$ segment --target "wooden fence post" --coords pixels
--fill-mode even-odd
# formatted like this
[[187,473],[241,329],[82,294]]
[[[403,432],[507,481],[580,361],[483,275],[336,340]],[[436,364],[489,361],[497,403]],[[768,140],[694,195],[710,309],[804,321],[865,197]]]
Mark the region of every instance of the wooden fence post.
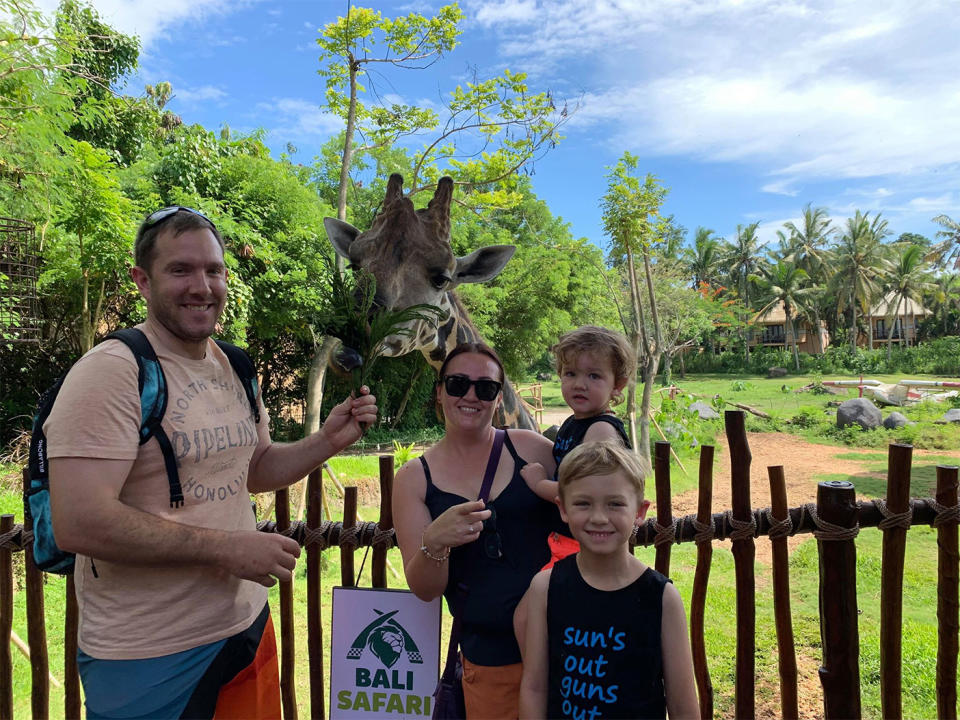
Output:
[[354,572],[354,555],[356,548],[356,543],[344,543],[344,540],[357,525],[357,486],[346,486],[344,490],[344,498],[342,528],[340,536],[341,582],[342,587],[354,587],[356,583]]
[[943,720],[957,720],[957,688],[958,632],[960,617],[958,594],[960,586],[960,563],[958,559],[958,528],[956,515],[949,521],[949,512],[956,513],[958,502],[958,467],[937,466],[936,502],[943,508],[943,520],[934,519],[934,524],[937,528],[938,558],[938,645],[936,675],[937,717]]
[[80,719],[82,702],[81,703],[80,681],[78,667],[78,631],[79,613],[74,578],[71,574],[66,579],[65,593],[66,597],[64,629],[64,700],[65,718],[69,720]]
[[736,612],[737,622],[735,712],[738,719],[755,718],[755,654],[756,638],[755,577],[754,572],[755,546],[752,534],[736,537],[740,531],[736,526],[753,522],[751,503],[750,470],[752,458],[746,436],[744,411],[725,411],[725,424],[731,458],[732,506],[732,523],[734,527],[732,548],[735,564],[736,590]]
[[[290,580],[279,582],[281,655],[280,660],[280,686],[283,716],[284,720],[297,720],[298,715],[297,711],[295,679],[295,650],[293,600],[294,575]],[[280,533],[290,528],[290,511],[289,492],[286,487],[275,492],[276,527]]]
[[895,720],[902,718],[902,629],[903,573],[907,531],[911,522],[909,501],[912,446],[900,444],[890,444],[888,451],[888,470],[886,507],[888,513],[879,526],[883,532],[881,582],[880,671],[881,712],[883,717]]
[[[28,644],[31,649],[31,679],[32,683],[31,710],[33,720],[46,720],[49,716],[49,663],[46,636],[43,586],[43,572],[34,564],[32,543],[24,543],[25,582],[27,613]],[[29,535],[32,530],[32,518],[25,514],[24,523],[24,534]],[[30,483],[28,468],[23,468],[24,494],[29,487]]]
[[820,586],[819,591],[820,624],[823,660],[819,673],[824,693],[825,716],[826,720],[861,718],[859,669],[858,609],[856,595],[856,549],[854,539],[857,520],[854,484],[844,481],[826,481],[818,484],[817,513],[822,528],[814,533],[818,540]]
[[310,537],[310,532],[319,530],[321,525],[322,505],[322,474],[320,470],[313,470],[308,477],[307,545],[308,625],[308,639],[307,643],[309,664],[310,706],[310,718],[325,718],[324,676],[323,671],[323,636],[321,619],[322,569],[322,549]]
[[701,720],[711,720],[713,716],[713,690],[706,658],[704,626],[705,604],[712,559],[712,493],[714,446],[702,446],[700,456],[698,509],[697,516],[697,532],[704,534],[696,540],[697,548],[697,561],[691,600],[690,615],[691,648],[693,656],[695,677],[698,689]]
[[[378,522],[378,528],[380,532],[386,532],[393,528],[392,515],[392,487],[394,476],[394,457],[390,455],[379,456],[380,502],[380,516]],[[388,546],[374,544],[372,556],[371,577],[373,588],[387,588],[387,583],[386,571]]]
[[[781,691],[781,715],[784,720],[795,720],[799,717],[797,684],[798,680],[791,612],[789,574],[789,558],[786,534],[776,533],[771,529],[773,592],[775,622],[778,646],[778,657]],[[781,522],[789,519],[784,472],[783,466],[770,466],[768,470],[771,498],[771,516],[774,521]]]
[[[12,664],[11,641],[13,606],[13,575],[12,550],[0,542],[0,720],[13,720]],[[11,532],[14,527],[14,516],[10,514],[0,515],[0,535]]]
[[[659,527],[655,543],[655,569],[665,576],[669,575],[673,536],[672,528],[673,524],[671,498],[670,457],[670,446],[668,442],[659,441],[655,443],[654,466],[657,513],[656,523]],[[671,530],[669,541],[667,537],[667,530]]]

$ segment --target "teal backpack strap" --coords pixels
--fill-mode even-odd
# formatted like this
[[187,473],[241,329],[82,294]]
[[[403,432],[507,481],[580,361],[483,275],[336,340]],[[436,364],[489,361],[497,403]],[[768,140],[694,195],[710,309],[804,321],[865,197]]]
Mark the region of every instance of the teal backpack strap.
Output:
[[221,340],[214,340],[228,358],[235,372],[240,380],[254,415],[255,423],[259,424],[261,420],[258,401],[259,388],[255,368],[248,354],[241,348]]
[[183,507],[184,501],[175,454],[168,436],[161,424],[167,405],[167,384],[162,367],[151,344],[144,333],[136,328],[125,328],[112,333],[104,339],[116,339],[128,346],[137,362],[138,368],[138,386],[141,408],[140,445],[144,444],[152,438],[156,438],[161,450],[167,475],[170,492],[170,507]]

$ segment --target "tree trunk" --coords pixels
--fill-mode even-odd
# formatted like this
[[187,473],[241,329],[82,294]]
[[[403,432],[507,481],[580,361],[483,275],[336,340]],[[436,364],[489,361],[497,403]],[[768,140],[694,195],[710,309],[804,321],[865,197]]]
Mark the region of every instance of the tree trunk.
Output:
[[792,336],[793,353],[796,371],[799,372],[800,368],[796,329],[789,311],[787,311],[785,305],[785,316],[788,328]]
[[304,436],[308,435],[320,429],[320,415],[323,398],[324,382],[326,372],[332,351],[338,341],[332,337],[324,337],[320,346],[315,353],[309,372],[308,379],[304,427]]
[[[896,326],[896,323],[899,316],[899,309],[902,301],[902,297],[899,297],[895,308],[895,312],[893,316],[893,327],[890,328],[888,332],[887,345],[887,361],[891,361],[892,351],[893,330]],[[901,329],[901,336],[902,334],[902,327]]]
[[679,369],[681,379],[686,380],[685,371],[685,351],[681,351],[679,358],[680,364],[680,371]]
[[673,352],[667,353],[665,352],[663,356],[663,366],[661,378],[661,384],[665,387],[670,385],[672,381],[672,366]]
[[639,413],[640,417],[640,436],[639,441],[635,446],[637,453],[647,461],[651,461],[650,446],[650,410],[654,378],[660,358],[660,352],[655,352],[648,356],[642,372],[643,386]]

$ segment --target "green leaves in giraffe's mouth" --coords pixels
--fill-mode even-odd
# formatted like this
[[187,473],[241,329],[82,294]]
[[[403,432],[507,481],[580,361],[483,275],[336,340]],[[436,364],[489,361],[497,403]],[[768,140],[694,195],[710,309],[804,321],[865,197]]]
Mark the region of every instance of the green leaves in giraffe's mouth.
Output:
[[375,304],[376,281],[373,275],[364,269],[356,268],[348,272],[341,272],[330,257],[325,256],[324,262],[329,272],[329,285],[320,286],[320,294],[324,301],[324,308],[315,319],[315,325],[321,333],[338,338],[344,346],[337,354],[336,360],[343,369],[351,373],[354,392],[358,392],[366,382],[376,361],[384,353],[386,340],[392,336],[411,337],[414,333],[414,322],[421,321],[436,325],[444,314],[442,309],[434,305],[420,304],[406,308],[390,310]]

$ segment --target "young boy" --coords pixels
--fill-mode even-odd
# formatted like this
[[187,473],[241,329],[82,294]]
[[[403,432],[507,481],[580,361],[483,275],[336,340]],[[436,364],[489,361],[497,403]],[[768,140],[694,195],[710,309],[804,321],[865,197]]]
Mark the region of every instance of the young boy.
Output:
[[[581,443],[605,440],[618,441],[628,449],[630,443],[622,422],[610,409],[612,404],[617,404],[623,400],[622,390],[635,371],[636,364],[633,351],[623,334],[605,328],[587,325],[564,334],[551,349],[554,354],[563,397],[573,414],[564,421],[555,440],[553,453],[558,469],[565,456]],[[557,496],[556,476],[548,478],[541,465],[531,462],[520,471],[529,486],[538,496],[553,503]]]
[[599,718],[664,718],[667,712],[671,719],[700,717],[683,603],[670,580],[642,563],[629,552],[629,541],[636,521],[643,519],[650,502],[643,499],[645,470],[638,456],[614,442],[583,443],[566,457],[559,471],[559,502],[562,517],[580,544],[580,553],[567,557],[534,577],[527,595],[529,601],[520,706],[520,718],[569,718],[591,720]]

